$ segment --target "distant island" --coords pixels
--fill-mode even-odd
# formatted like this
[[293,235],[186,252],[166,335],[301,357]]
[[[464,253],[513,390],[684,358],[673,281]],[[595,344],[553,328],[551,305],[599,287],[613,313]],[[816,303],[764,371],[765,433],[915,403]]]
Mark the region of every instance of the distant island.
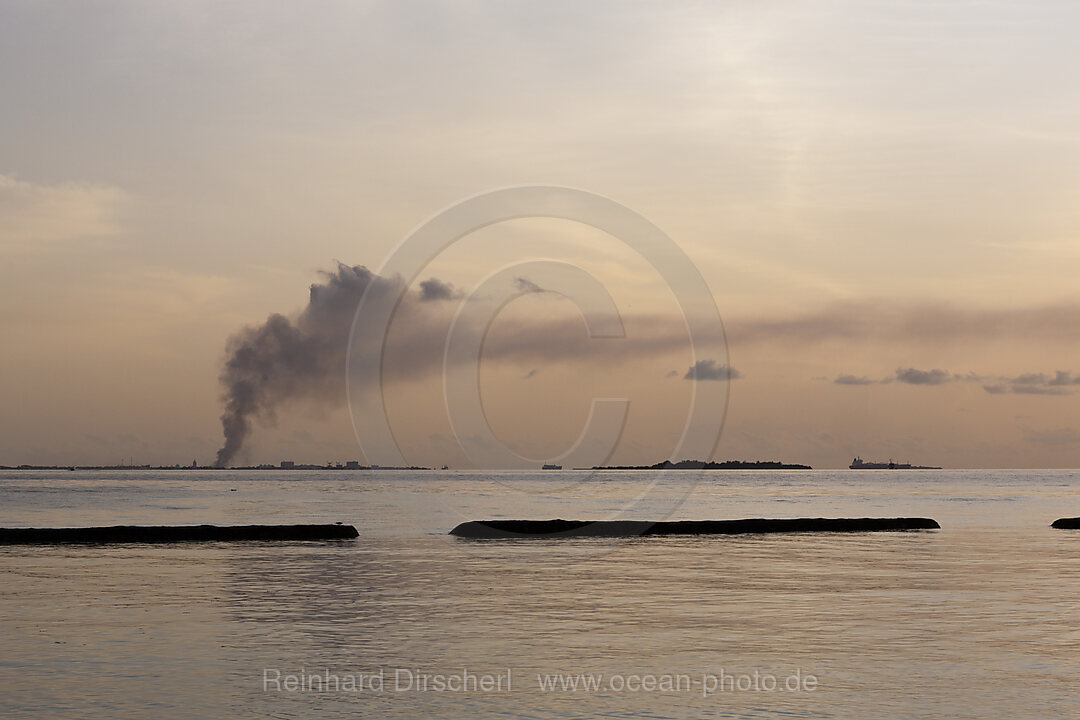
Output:
[[891,459],[886,463],[865,461],[857,455],[849,466],[849,469],[904,469],[927,470],[940,470],[943,468],[936,466],[924,466],[912,465],[909,463],[896,463]]
[[[291,471],[295,470],[316,471],[332,471],[355,470],[365,471],[382,470],[400,470],[429,471],[434,468],[418,466],[393,466],[365,465],[357,461],[349,461],[345,463],[303,464],[292,461],[281,461],[278,465],[265,464],[246,466],[234,466],[225,468],[211,465],[201,465],[194,461],[189,465],[161,465],[139,464],[97,465],[37,465],[23,464],[15,466],[0,465],[1,470],[57,471],[145,470],[155,471],[212,470],[216,471],[227,470]],[[666,460],[649,466],[597,466],[590,468],[573,468],[577,470],[807,470],[813,469],[808,465],[783,463],[778,461],[755,461],[729,460],[721,462],[686,460],[675,462]],[[547,464],[542,469],[549,470],[563,470],[561,465]],[[443,466],[441,470],[447,470],[448,466]]]
[[364,465],[355,460],[344,463],[328,463],[324,465],[296,463],[292,461],[282,461],[279,465],[264,464],[249,466],[237,466],[223,467],[212,465],[199,465],[196,461],[189,465],[162,465],[158,466],[146,464],[94,465],[37,465],[23,464],[16,466],[8,466],[0,465],[0,470],[30,470],[34,471],[57,470],[65,471],[86,470],[151,470],[155,471],[178,470],[327,470],[331,471],[346,470],[428,470],[432,468],[417,466],[392,466]]
[[597,470],[735,470],[741,469],[758,470],[811,470],[811,466],[799,464],[787,464],[777,461],[753,461],[731,460],[720,462],[693,460],[684,460],[677,462],[667,460],[648,466],[597,466],[590,469]]

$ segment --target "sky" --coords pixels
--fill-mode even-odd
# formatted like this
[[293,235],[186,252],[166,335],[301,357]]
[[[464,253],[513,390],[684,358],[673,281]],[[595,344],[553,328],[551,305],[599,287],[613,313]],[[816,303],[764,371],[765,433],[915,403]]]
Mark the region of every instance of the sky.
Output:
[[[487,420],[499,441],[529,457],[554,457],[575,442],[595,396],[630,400],[614,463],[651,463],[670,457],[685,421],[693,383],[726,383],[726,418],[715,456],[845,467],[854,455],[952,467],[1078,467],[1080,461],[1080,105],[1079,7],[1058,2],[323,2],[0,2],[0,464],[212,463],[222,445],[229,359],[277,313],[300,338],[300,365],[270,364],[270,373],[305,367],[302,382],[269,375],[234,463],[364,461],[349,415],[338,324],[310,325],[312,292],[364,267],[374,271],[414,228],[460,200],[498,188],[534,184],[573,187],[610,198],[653,222],[682,249],[708,285],[726,328],[726,354],[692,355],[672,292],[654,266],[611,235],[562,219],[520,219],[477,230],[436,257],[411,284],[389,337],[382,396],[404,457],[422,465],[466,465],[442,396],[442,346],[456,307],[485,277],[512,263],[540,258],[567,262],[599,279],[618,307],[627,334],[623,340],[590,339],[572,301],[551,292],[521,294],[493,320],[477,374]],[[717,380],[690,371],[697,361],[711,361]],[[446,290],[424,300],[422,280]]]

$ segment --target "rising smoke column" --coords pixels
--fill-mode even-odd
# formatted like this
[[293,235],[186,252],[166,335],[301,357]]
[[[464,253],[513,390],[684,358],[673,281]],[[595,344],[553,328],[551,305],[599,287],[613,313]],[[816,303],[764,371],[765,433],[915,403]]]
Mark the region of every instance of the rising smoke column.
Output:
[[345,362],[351,326],[357,306],[368,287],[372,285],[378,290],[389,290],[397,287],[397,281],[381,278],[364,267],[339,264],[336,272],[324,272],[324,282],[311,285],[308,305],[294,320],[280,314],[272,314],[262,325],[243,329],[228,340],[226,350],[227,357],[222,374],[224,412],[221,417],[225,441],[217,454],[216,467],[225,467],[233,460],[250,434],[254,419],[273,420],[278,405],[284,401],[297,398],[314,398],[340,402],[344,395]]
[[[346,400],[346,359],[355,312],[366,291],[400,294],[402,279],[382,277],[361,266],[338,264],[336,271],[323,273],[323,282],[311,285],[308,305],[295,317],[272,313],[263,324],[242,329],[227,340],[225,364],[221,374],[224,442],[217,454],[216,467],[227,467],[241,450],[257,421],[272,421],[280,404],[293,400],[311,400],[329,406],[341,406]],[[528,363],[530,369],[536,361],[615,364],[640,359],[643,355],[662,354],[687,342],[680,323],[663,316],[644,316],[636,320],[640,333],[617,344],[590,340],[580,317],[533,318],[514,332],[484,342],[484,358],[490,362]],[[393,318],[394,344],[384,361],[397,378],[412,378],[437,371],[444,359],[445,340],[453,316],[454,302],[464,297],[457,287],[435,278],[420,282],[418,291],[404,294]],[[384,338],[356,338],[353,352],[384,352]],[[513,284],[522,292],[535,293],[544,290],[527,278],[517,278]],[[729,378],[739,377],[737,371],[731,368]]]

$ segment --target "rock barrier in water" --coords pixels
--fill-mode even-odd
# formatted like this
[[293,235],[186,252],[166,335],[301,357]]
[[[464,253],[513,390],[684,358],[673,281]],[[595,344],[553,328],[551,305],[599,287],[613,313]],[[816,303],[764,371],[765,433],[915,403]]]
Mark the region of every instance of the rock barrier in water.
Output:
[[928,518],[899,517],[895,518],[817,518],[684,521],[583,521],[558,519],[552,520],[486,520],[465,522],[452,529],[450,535],[468,538],[499,538],[594,537],[615,537],[669,535],[714,535],[805,532],[868,532],[937,529],[941,527],[935,520]]
[[132,543],[162,543],[254,540],[273,541],[351,539],[360,535],[354,526],[339,524],[321,524],[316,525],[174,526],[123,526],[68,528],[0,528],[0,545],[27,544],[84,543],[95,544]]

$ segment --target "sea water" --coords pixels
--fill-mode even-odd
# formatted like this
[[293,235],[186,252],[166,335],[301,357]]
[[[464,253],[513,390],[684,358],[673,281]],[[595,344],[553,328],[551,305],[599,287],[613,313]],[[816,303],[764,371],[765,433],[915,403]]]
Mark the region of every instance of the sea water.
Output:
[[[1050,529],[1056,517],[1080,515],[1080,473],[1069,471],[740,471],[479,473],[426,471],[0,471],[0,527],[55,527],[124,524],[350,523],[361,532],[357,541],[0,547],[0,718],[592,718],[1056,718],[1080,715],[1080,532]],[[886,533],[475,541],[446,535],[460,521],[485,518],[668,519],[901,515],[934,517],[942,530]]]

